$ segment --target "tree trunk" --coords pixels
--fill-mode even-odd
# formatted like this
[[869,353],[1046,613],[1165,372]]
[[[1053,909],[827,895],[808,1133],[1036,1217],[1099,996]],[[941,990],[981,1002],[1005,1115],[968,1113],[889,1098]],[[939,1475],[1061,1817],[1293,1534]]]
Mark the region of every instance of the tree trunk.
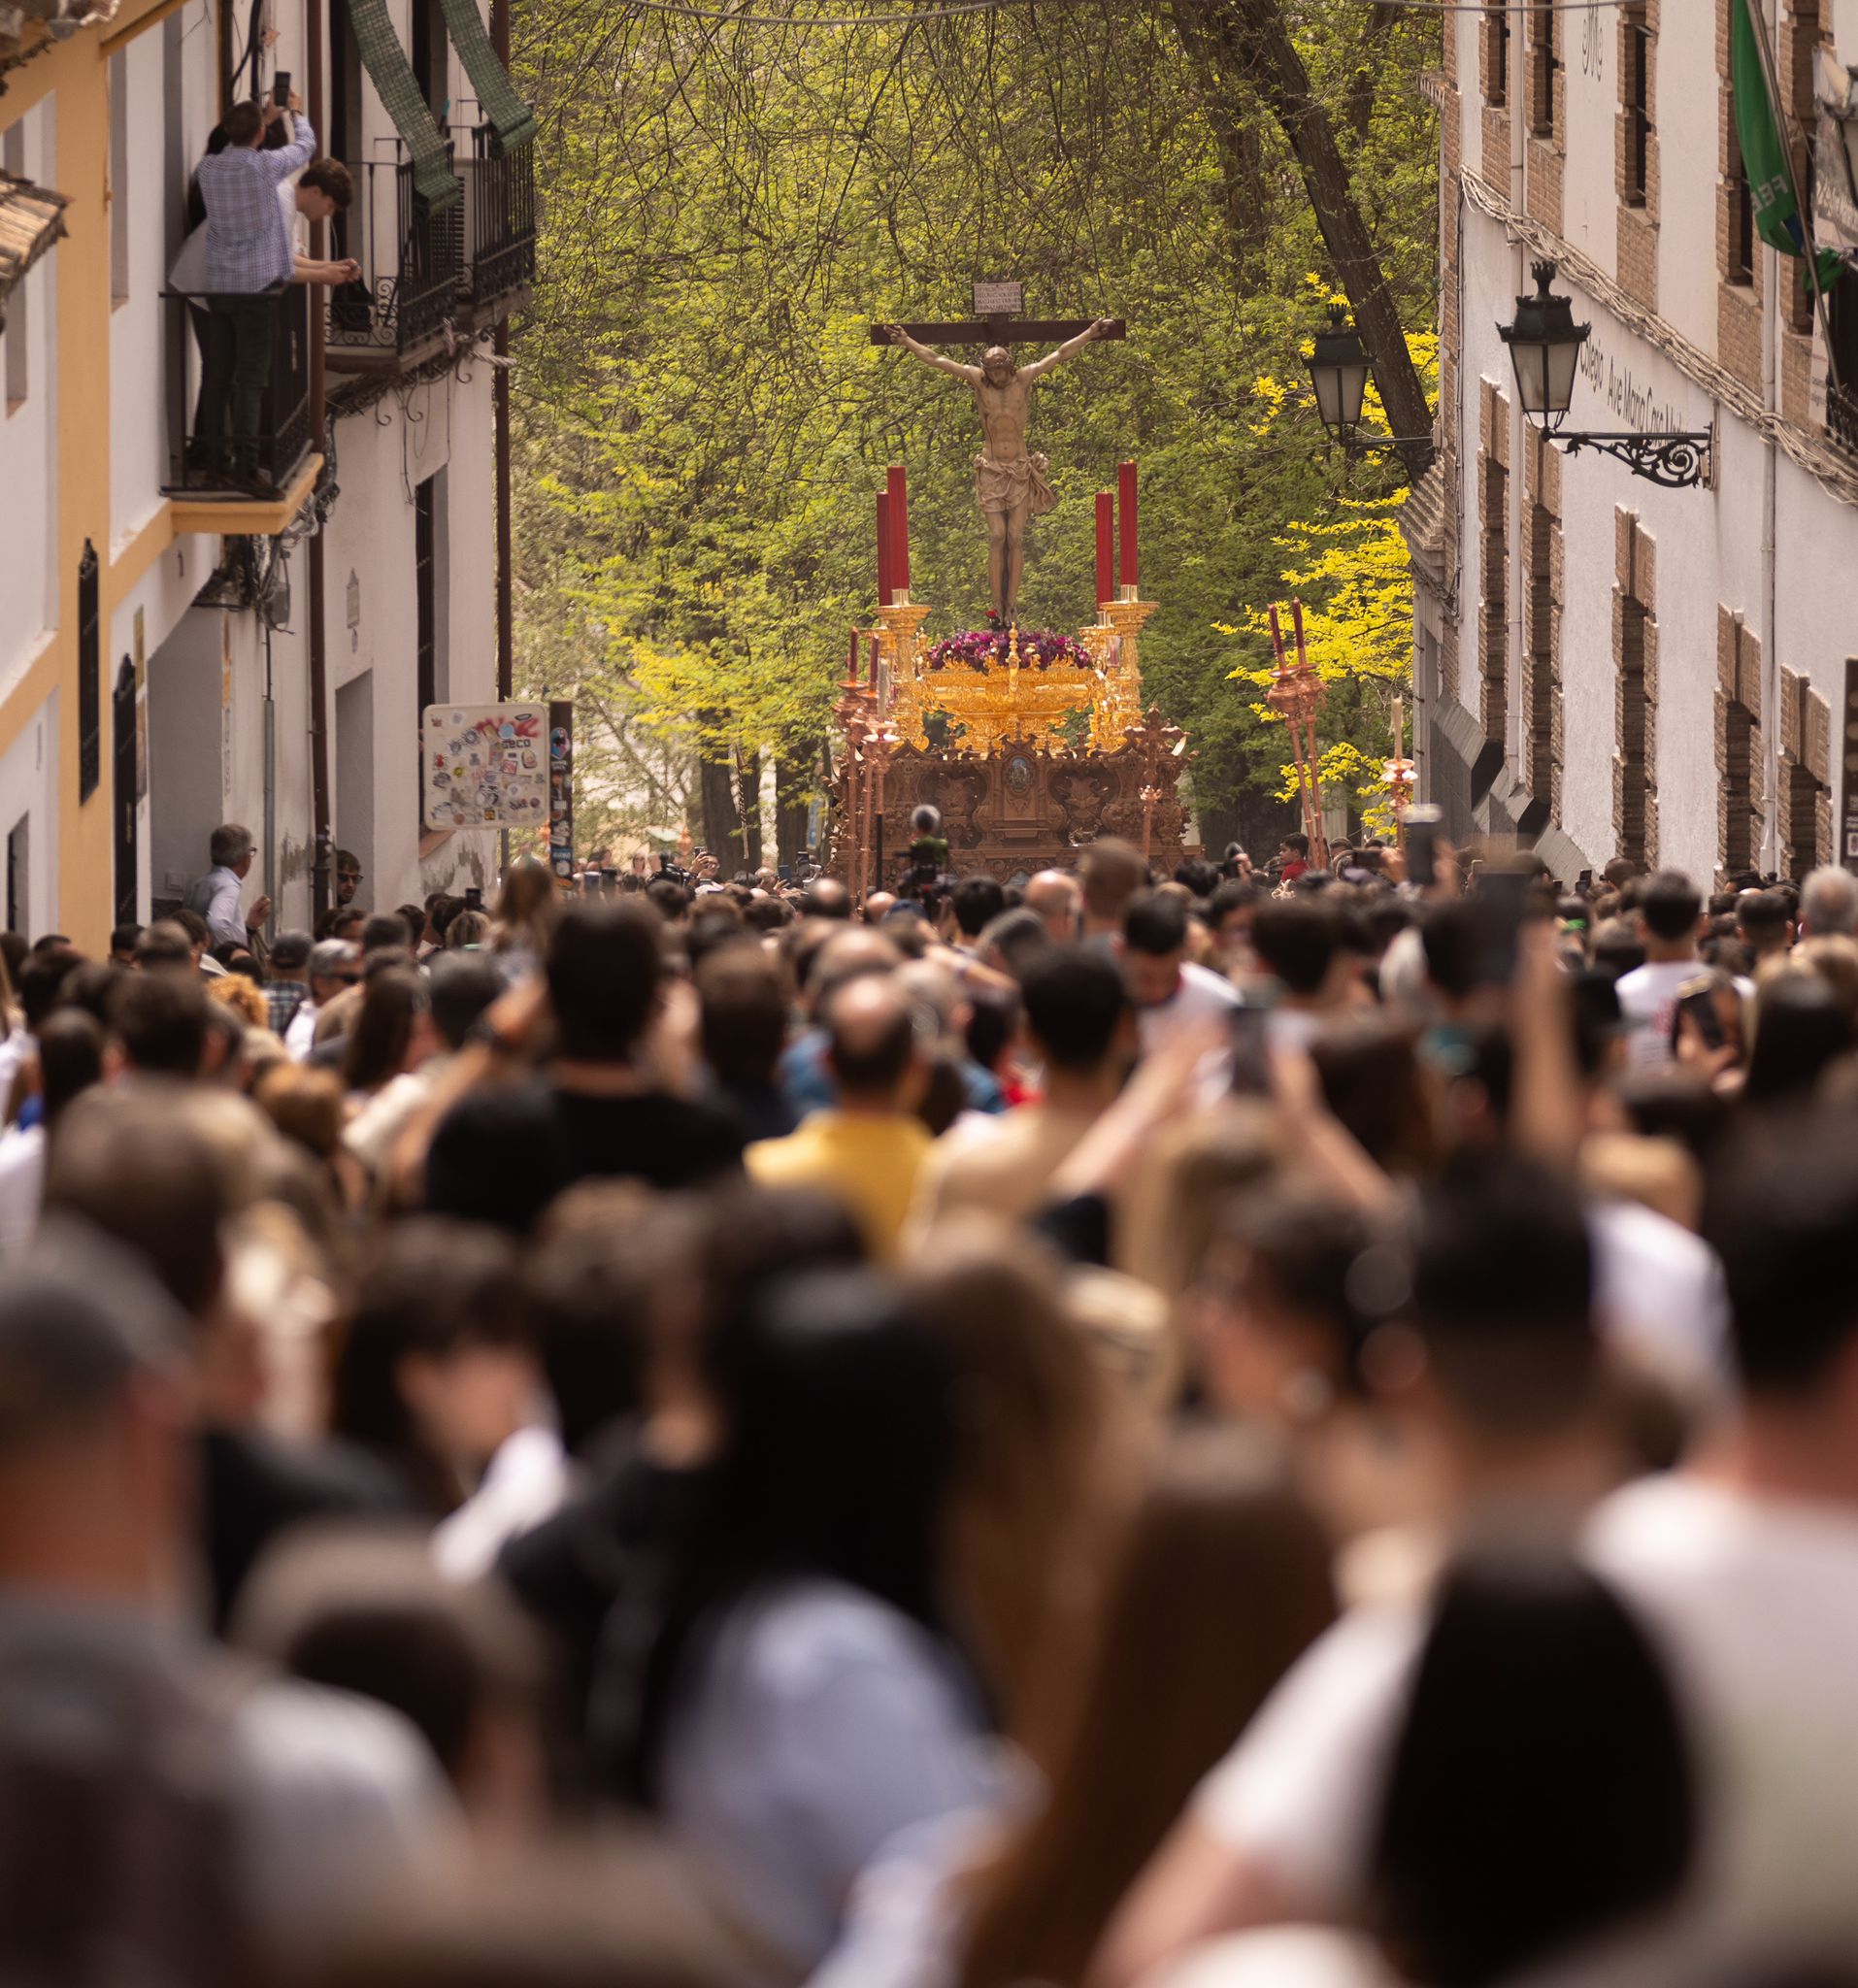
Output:
[[723,876],[731,875],[741,862],[742,827],[736,804],[734,769],[727,755],[705,753],[699,753],[699,795],[703,845],[717,857]]
[[[1293,41],[1279,0],[1172,0],[1177,28],[1211,91],[1218,94],[1248,87],[1261,95],[1280,126],[1296,159],[1324,242],[1373,365],[1375,381],[1394,434],[1407,439],[1399,453],[1410,480],[1420,477],[1434,460],[1430,414],[1394,299],[1358,203],[1327,112],[1312,91],[1307,70]],[[1216,133],[1225,120],[1213,118]]]
[[751,873],[760,867],[762,859],[762,828],[760,812],[761,757],[759,752],[743,752],[739,747],[733,756],[734,796],[740,833],[734,848],[734,865],[724,864],[725,875],[733,875],[733,869],[742,869]]
[[805,846],[810,815],[809,796],[813,785],[813,775],[807,762],[778,759],[776,769],[778,805],[777,813],[777,864],[797,865]]

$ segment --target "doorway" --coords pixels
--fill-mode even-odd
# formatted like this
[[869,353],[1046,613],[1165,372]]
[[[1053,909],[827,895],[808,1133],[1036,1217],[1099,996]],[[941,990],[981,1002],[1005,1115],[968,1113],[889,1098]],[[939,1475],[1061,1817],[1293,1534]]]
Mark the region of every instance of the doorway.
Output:
[[357,857],[365,876],[374,871],[375,778],[373,672],[369,669],[339,688],[335,695],[336,839],[340,846]]
[[138,922],[138,793],[137,687],[133,660],[125,654],[120,663],[113,700],[113,764],[115,923],[122,925]]
[[7,930],[30,938],[30,813],[21,816],[9,833],[7,841]]

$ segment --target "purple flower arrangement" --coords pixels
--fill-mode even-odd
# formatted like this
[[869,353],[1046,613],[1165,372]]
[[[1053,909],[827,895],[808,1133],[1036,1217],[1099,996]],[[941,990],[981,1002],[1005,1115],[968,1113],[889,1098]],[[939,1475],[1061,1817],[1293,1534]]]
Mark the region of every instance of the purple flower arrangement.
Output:
[[[1006,669],[1011,662],[1013,633],[1005,627],[993,626],[950,635],[933,646],[925,659],[928,669],[964,668],[984,674],[995,668]],[[1024,667],[1042,669],[1067,664],[1081,669],[1093,669],[1096,661],[1081,642],[1059,631],[1023,629],[1018,632],[1019,660]]]

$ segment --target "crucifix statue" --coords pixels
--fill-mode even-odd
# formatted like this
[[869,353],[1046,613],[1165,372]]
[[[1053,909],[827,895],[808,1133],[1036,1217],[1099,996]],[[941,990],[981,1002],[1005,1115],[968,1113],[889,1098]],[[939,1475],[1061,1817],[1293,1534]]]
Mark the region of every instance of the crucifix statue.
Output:
[[[1052,509],[1056,501],[1048,480],[1048,457],[1028,452],[1026,439],[1032,385],[1094,340],[1124,338],[1127,330],[1122,320],[1028,320],[1014,315],[1024,307],[1017,283],[976,283],[976,321],[872,326],[873,343],[901,345],[923,363],[964,381],[973,390],[983,429],[983,450],[975,459],[976,493],[988,531],[990,594],[993,614],[1003,625],[1013,621],[1024,564],[1024,534],[1028,520]],[[1016,366],[1011,348],[1014,344],[1055,342],[1058,348],[1025,367]],[[979,345],[986,348],[979,365],[959,363],[931,348],[939,345]]]

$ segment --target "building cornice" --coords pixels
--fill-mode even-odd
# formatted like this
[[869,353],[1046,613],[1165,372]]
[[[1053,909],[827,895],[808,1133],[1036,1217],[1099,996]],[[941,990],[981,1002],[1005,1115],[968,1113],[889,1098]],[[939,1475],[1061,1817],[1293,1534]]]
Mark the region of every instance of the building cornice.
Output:
[[1671,361],[1675,367],[1728,413],[1775,446],[1841,503],[1858,507],[1858,464],[1823,438],[1808,434],[1762,405],[1759,396],[1625,290],[1589,258],[1533,217],[1518,210],[1468,167],[1460,177],[1465,201],[1527,246],[1533,256],[1554,260],[1563,276],[1609,311],[1616,320]]

